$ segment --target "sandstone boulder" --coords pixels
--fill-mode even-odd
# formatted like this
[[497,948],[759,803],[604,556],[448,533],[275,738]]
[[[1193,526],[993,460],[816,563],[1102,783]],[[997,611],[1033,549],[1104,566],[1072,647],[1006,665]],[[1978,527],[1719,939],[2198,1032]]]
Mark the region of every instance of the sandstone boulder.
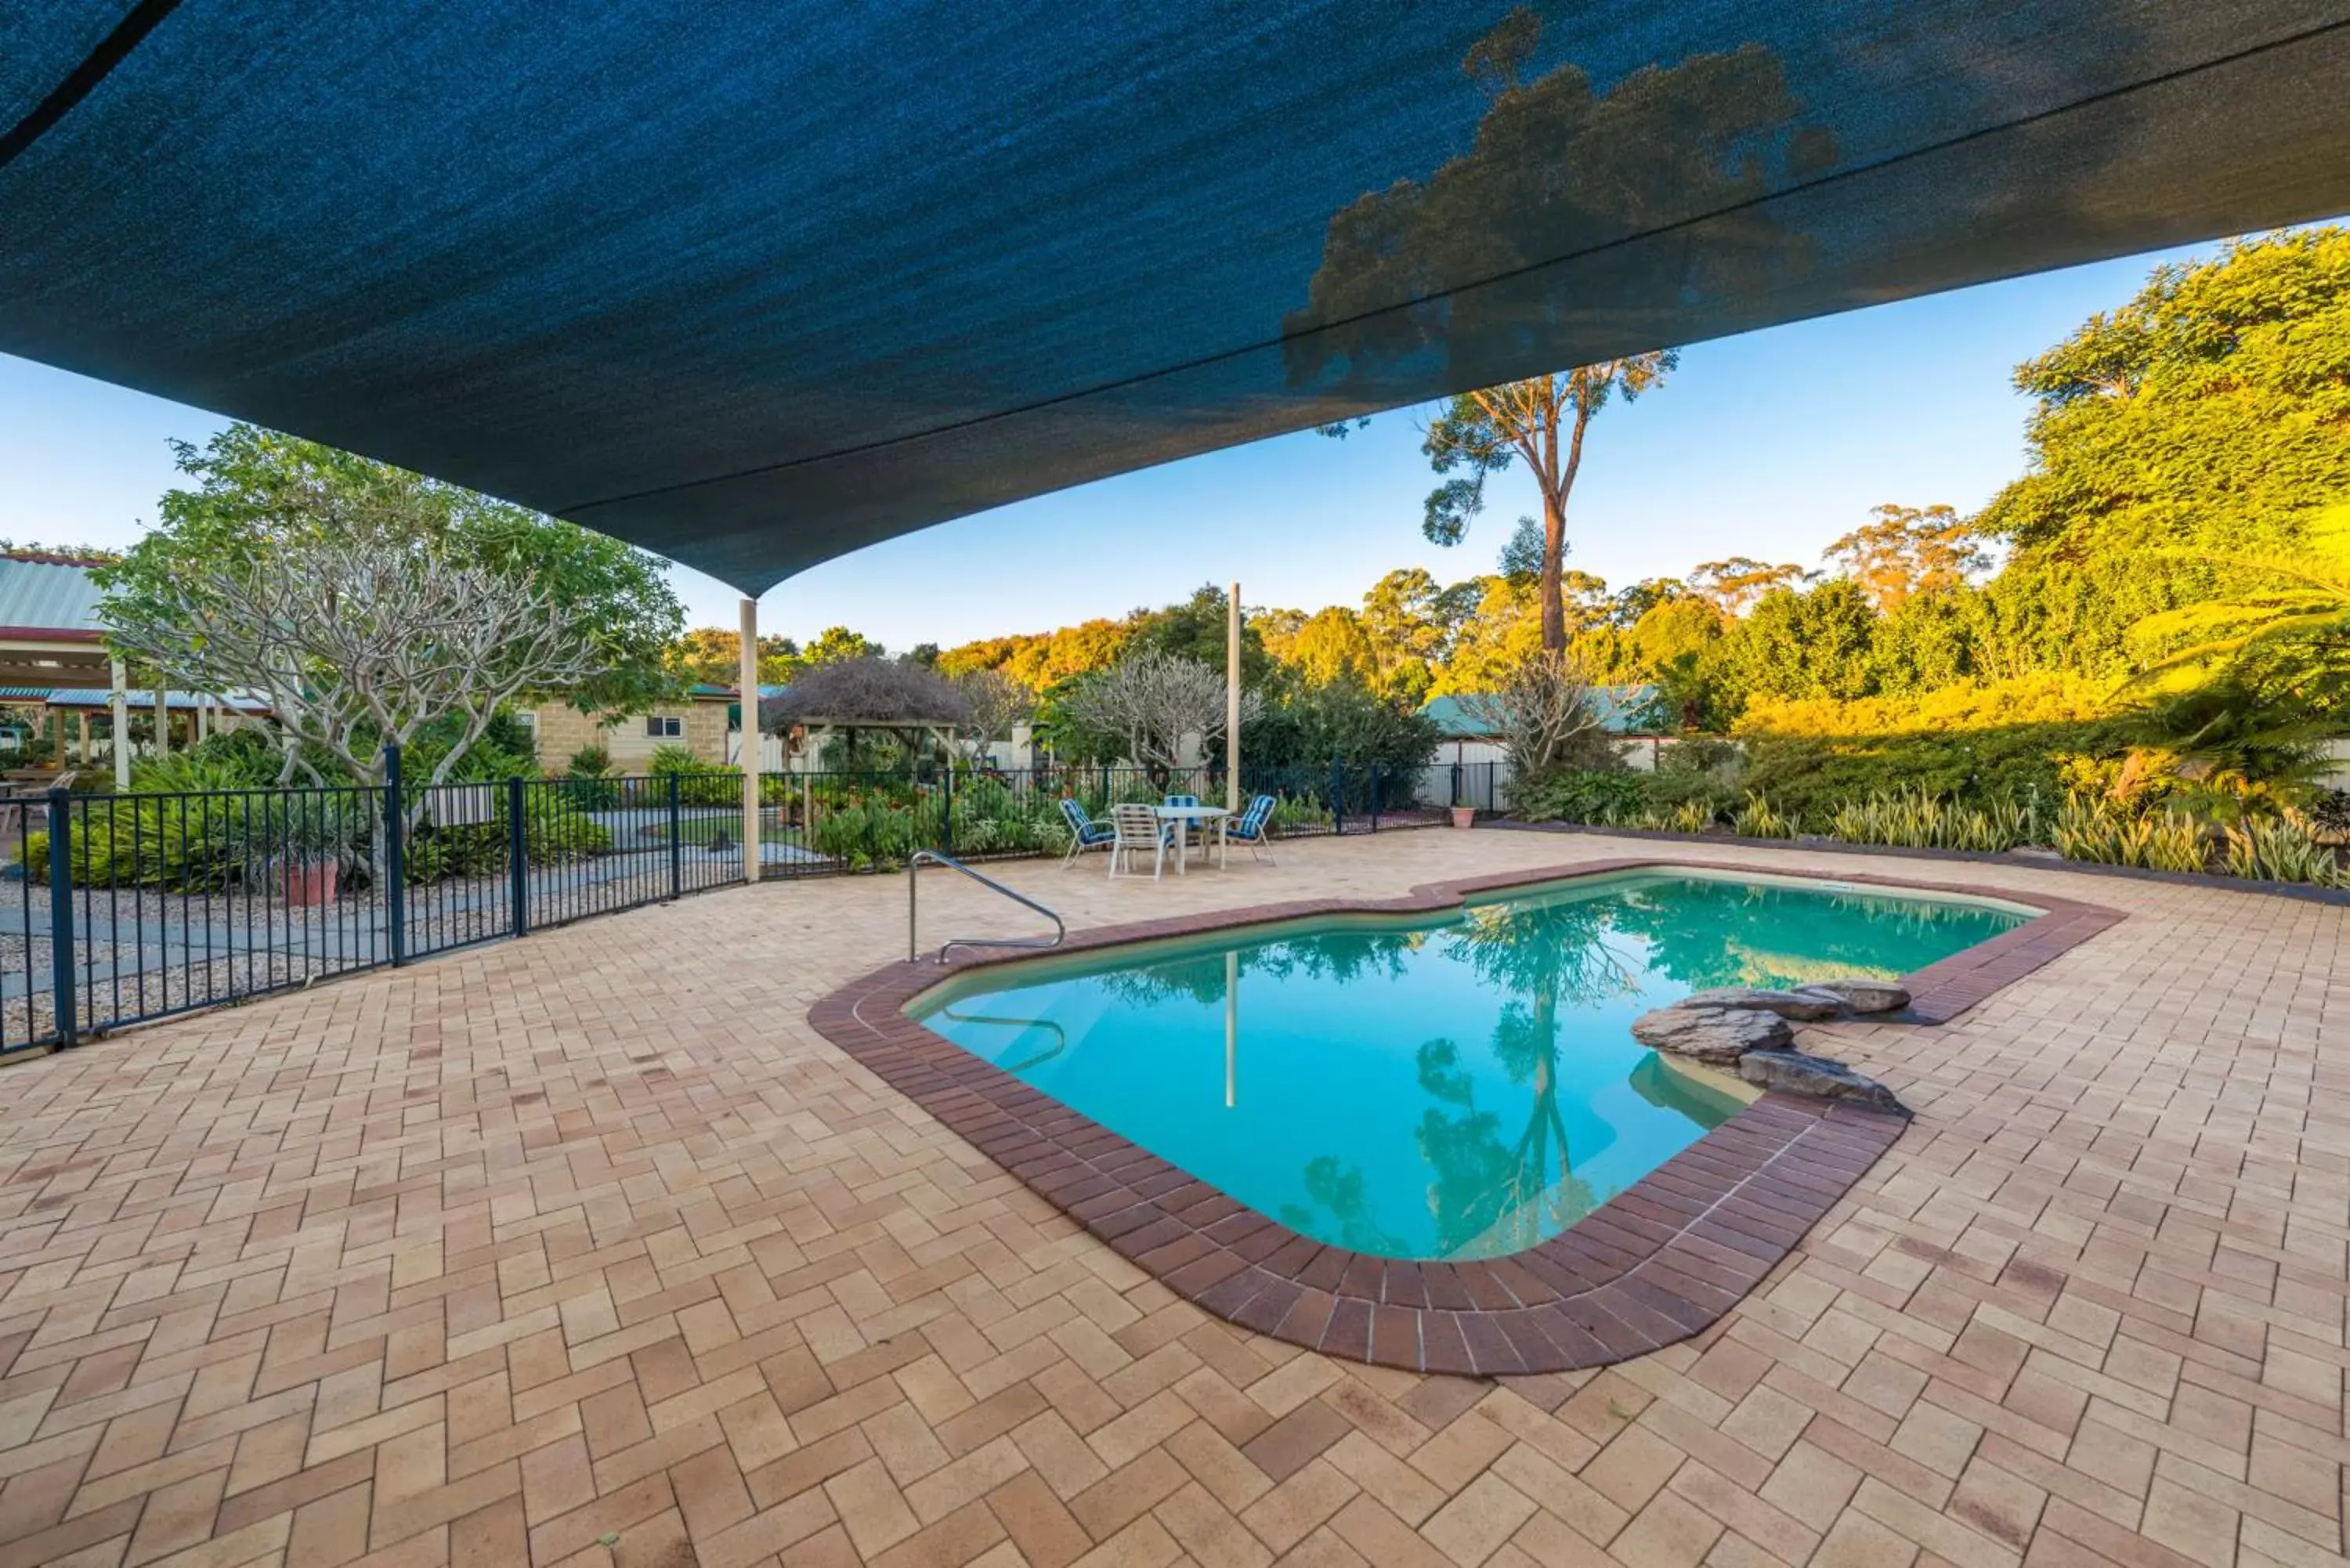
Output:
[[1794,1021],[1817,1021],[1836,1017],[1843,1010],[1842,998],[1835,993],[1804,988],[1791,990],[1727,987],[1697,992],[1683,999],[1679,1005],[1733,1008],[1769,1012]]
[[1762,1050],[1748,1053],[1739,1059],[1739,1074],[1748,1082],[1770,1089],[1830,1099],[1847,1100],[1872,1108],[1907,1116],[1908,1112],[1889,1088],[1838,1062],[1791,1050]]
[[1635,1038],[1655,1049],[1716,1064],[1730,1065],[1750,1052],[1790,1049],[1794,1034],[1786,1020],[1774,1013],[1741,1008],[1692,1006],[1684,1003],[1646,1013],[1631,1025]]
[[1910,993],[1898,982],[1867,977],[1849,977],[1806,983],[1803,990],[1834,996],[1839,1000],[1846,1011],[1858,1015],[1892,1012],[1907,1007],[1911,1000]]

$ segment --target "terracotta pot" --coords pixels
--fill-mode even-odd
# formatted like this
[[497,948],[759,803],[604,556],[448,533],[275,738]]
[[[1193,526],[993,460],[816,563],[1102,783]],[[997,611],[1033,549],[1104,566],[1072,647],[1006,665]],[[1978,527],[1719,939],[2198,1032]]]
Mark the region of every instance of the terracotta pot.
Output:
[[1457,828],[1466,829],[1473,826],[1477,809],[1472,806],[1456,805],[1451,808],[1451,812],[1452,826]]
[[337,895],[339,869],[338,863],[328,861],[320,863],[286,862],[280,867],[282,891],[286,903],[300,906],[316,906],[332,903]]

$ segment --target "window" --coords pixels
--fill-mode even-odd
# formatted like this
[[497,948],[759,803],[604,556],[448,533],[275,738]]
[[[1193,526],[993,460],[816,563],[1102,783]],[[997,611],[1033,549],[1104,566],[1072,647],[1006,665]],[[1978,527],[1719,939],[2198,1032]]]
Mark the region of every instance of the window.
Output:
[[650,716],[646,721],[646,733],[649,738],[660,740],[681,740],[683,733],[683,721],[680,716]]

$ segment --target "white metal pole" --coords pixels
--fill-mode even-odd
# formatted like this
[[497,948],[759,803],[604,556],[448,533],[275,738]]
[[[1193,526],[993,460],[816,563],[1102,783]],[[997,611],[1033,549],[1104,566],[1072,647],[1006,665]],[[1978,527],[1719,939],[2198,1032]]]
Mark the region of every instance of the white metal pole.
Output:
[[761,873],[759,748],[756,742],[759,697],[757,639],[757,601],[745,596],[740,603],[739,697],[742,743],[738,751],[743,780],[743,873],[745,882],[757,882]]
[[1231,587],[1228,614],[1227,685],[1227,796],[1226,808],[1235,814],[1241,809],[1240,744],[1241,713],[1242,632],[1241,587],[1236,581]]

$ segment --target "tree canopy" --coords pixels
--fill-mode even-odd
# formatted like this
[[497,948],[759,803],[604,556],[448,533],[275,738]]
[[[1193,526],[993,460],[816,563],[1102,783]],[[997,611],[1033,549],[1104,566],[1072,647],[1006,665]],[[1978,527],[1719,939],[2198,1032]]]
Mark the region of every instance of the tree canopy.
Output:
[[372,460],[247,424],[235,424],[199,446],[175,442],[176,465],[192,483],[161,498],[158,523],[118,560],[99,566],[92,574],[107,596],[109,619],[151,621],[173,603],[173,583],[202,568],[233,567],[290,571],[297,550],[352,544],[356,519],[372,530],[391,530],[411,547],[449,566],[534,584],[558,617],[592,640],[592,671],[558,693],[586,711],[633,712],[676,693],[680,680],[669,655],[685,618],[660,559],[602,535]]
[[1982,532],[2012,542],[2022,561],[2054,556],[2075,562],[2126,560],[2128,552],[2156,545],[2234,551],[2288,543],[2322,506],[2350,490],[2350,231],[2324,226],[2237,241],[2208,262],[2158,266],[2137,296],[2119,309],[2096,315],[2060,345],[2017,368],[2015,386],[2035,400],[2028,431],[2029,471],[2002,490],[1977,520]]
[[[671,659],[679,677],[685,681],[733,687],[740,677],[739,632],[733,628],[705,627],[685,631],[671,647]],[[797,642],[785,635],[762,635],[757,640],[759,681],[763,684],[787,683],[802,667]]]

